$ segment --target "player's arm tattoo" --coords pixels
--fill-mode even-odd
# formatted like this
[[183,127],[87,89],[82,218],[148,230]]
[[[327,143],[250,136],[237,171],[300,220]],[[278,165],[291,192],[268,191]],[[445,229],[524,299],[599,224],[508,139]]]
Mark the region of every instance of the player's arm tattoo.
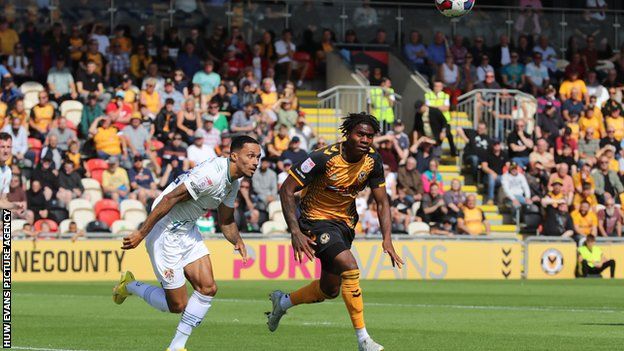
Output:
[[300,233],[301,231],[296,214],[296,203],[294,195],[299,185],[295,179],[291,176],[288,176],[280,189],[279,193],[280,197],[283,214],[289,229],[290,229],[291,233]]
[[230,243],[235,244],[241,239],[240,233],[235,221],[234,216],[234,209],[227,206],[223,204],[221,204],[218,209],[218,219],[221,230],[224,236]]
[[192,198],[184,183],[180,183],[171,193],[165,195],[162,199],[148,216],[144,223],[139,230],[142,236],[146,237],[158,221],[168,214],[175,204],[192,199]]

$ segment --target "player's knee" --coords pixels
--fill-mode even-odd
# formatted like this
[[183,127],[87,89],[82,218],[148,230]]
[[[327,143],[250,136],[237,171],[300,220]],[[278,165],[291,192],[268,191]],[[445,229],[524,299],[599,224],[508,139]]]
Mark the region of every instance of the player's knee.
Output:
[[334,287],[327,292],[324,292],[326,296],[325,295],[326,299],[334,299],[340,295],[341,291],[340,286],[336,286],[338,287]]
[[187,304],[186,302],[173,302],[168,304],[169,306],[169,311],[172,313],[178,314],[184,312],[185,309]]
[[205,296],[216,296],[218,289],[216,283],[215,283],[200,287],[197,290],[199,293]]

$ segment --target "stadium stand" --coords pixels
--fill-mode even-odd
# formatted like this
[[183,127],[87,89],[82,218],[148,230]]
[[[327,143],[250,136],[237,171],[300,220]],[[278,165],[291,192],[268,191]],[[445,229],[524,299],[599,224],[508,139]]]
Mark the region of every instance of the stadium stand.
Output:
[[[26,149],[14,147],[13,163],[23,170],[23,184],[10,192],[26,192],[28,212],[12,223],[19,229],[27,222],[38,232],[45,223],[64,234],[73,220],[79,229],[111,230],[116,236],[134,229],[144,220],[152,202],[174,178],[211,156],[228,156],[231,137],[243,132],[258,138],[271,162],[269,175],[257,171],[249,193],[240,193],[235,215],[240,230],[270,235],[287,230],[276,191],[300,155],[336,141],[336,114],[349,112],[324,106],[318,96],[331,87],[324,84],[331,54],[339,54],[344,63],[370,83],[368,90],[369,112],[379,112],[386,131],[374,141],[385,163],[394,233],[415,234],[515,236],[519,233],[561,236],[565,231],[549,224],[548,218],[567,215],[575,226],[573,237],[586,234],[620,235],[624,217],[620,209],[624,187],[623,135],[624,49],[619,36],[587,30],[609,24],[589,10],[577,14],[586,26],[564,38],[544,28],[557,27],[559,11],[546,7],[530,21],[524,18],[520,7],[476,9],[489,14],[504,12],[514,18],[511,25],[492,15],[493,25],[479,33],[462,27],[440,26],[435,16],[420,16],[424,22],[405,26],[382,14],[397,10],[390,5],[373,4],[368,17],[343,21],[337,16],[313,24],[314,16],[297,21],[228,21],[228,28],[203,20],[211,17],[197,9],[178,25],[181,37],[173,40],[166,35],[168,28],[149,34],[137,27],[126,8],[111,11],[117,20],[108,22],[110,13],[63,8],[41,8],[35,33],[25,32],[26,12],[18,12],[1,20],[19,35],[30,63],[24,72],[16,71],[13,48],[0,48],[2,80],[1,111],[3,129],[16,137],[23,129]],[[391,54],[428,86],[414,116],[400,112],[413,110],[404,106],[389,118],[382,106],[401,106],[396,98],[405,92],[387,79]],[[379,224],[367,191],[355,200],[361,222],[357,234],[379,235]],[[294,52],[284,60],[279,51],[291,42],[280,34],[292,23]],[[415,3],[404,8],[403,17],[436,11],[427,1],[427,8]],[[318,14],[342,9],[339,4],[317,3],[305,10]],[[166,18],[169,5],[155,4],[152,10]],[[252,186],[270,181],[272,195]],[[52,28],[58,20],[63,29],[60,37],[53,37]],[[232,16],[225,6],[213,5],[215,13]],[[199,42],[186,35],[191,28],[200,30]],[[38,101],[41,91],[48,92],[51,104]],[[64,203],[61,188],[72,192],[71,201]],[[247,4],[230,3],[246,16]],[[107,27],[104,36],[94,34],[93,27]],[[71,184],[73,171],[82,177],[80,184]],[[70,160],[75,167],[67,172],[61,161]],[[109,173],[110,159],[117,160],[119,167]],[[50,170],[42,166],[44,157],[53,160]],[[119,28],[126,29],[122,38],[111,35]],[[435,195],[429,191],[432,184],[441,185]],[[285,10],[299,13],[299,3]],[[30,190],[34,181],[39,181],[41,189]],[[565,175],[555,171],[566,164]],[[44,37],[51,45],[37,45]],[[193,144],[201,136],[204,145]],[[500,153],[490,151],[500,144]]]

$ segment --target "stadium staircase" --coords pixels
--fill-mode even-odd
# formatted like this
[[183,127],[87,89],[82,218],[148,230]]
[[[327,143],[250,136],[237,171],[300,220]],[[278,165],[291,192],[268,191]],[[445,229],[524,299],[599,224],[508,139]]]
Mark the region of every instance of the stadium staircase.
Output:
[[[478,188],[476,184],[466,184],[467,180],[462,173],[457,157],[450,156],[450,148],[447,139],[443,144],[443,154],[439,168],[441,174],[442,174],[445,190],[449,190],[451,181],[456,178],[460,180],[463,185],[462,190],[467,194],[472,193],[477,195],[477,204],[484,212],[491,225],[491,236],[498,237],[511,237],[515,238],[518,232],[517,224],[505,224],[514,222],[510,216],[504,216],[500,211],[499,207],[495,205],[487,205],[483,204],[483,195],[478,193]],[[451,131],[457,149],[461,151],[466,143],[457,137],[456,127],[468,128],[472,128],[472,122],[468,117],[467,113],[463,112],[451,112],[451,124],[453,127]],[[471,179],[471,183],[475,181]]]
[[330,143],[336,139],[337,133],[338,122],[335,116],[340,115],[340,111],[336,111],[333,109],[328,109],[318,108],[319,99],[317,98],[318,92],[313,90],[301,90],[296,93],[299,101],[300,111],[305,114],[307,124],[313,128],[317,136],[325,138]]

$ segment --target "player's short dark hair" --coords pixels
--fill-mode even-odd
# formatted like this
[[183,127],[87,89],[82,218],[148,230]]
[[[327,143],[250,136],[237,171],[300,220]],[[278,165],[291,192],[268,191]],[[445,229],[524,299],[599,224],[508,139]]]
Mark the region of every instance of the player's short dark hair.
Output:
[[9,134],[5,132],[0,132],[0,140],[4,141],[11,140],[12,140],[12,136]]
[[245,135],[241,135],[243,136],[238,136],[233,139],[231,143],[230,150],[230,152],[236,152],[240,150],[244,147],[245,144],[250,144],[248,143],[256,144],[260,145],[260,144],[257,140],[252,137]]
[[373,116],[364,112],[358,113],[352,113],[347,116],[343,118],[343,121],[339,129],[345,137],[349,135],[354,129],[357,125],[362,124],[366,124],[372,127],[375,133],[380,133],[380,126],[378,120]]

